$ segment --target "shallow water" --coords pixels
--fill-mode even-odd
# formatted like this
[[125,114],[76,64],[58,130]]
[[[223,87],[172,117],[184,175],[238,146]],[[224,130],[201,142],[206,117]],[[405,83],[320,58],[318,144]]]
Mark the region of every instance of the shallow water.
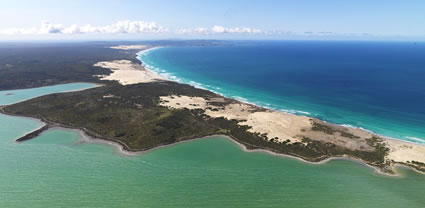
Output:
[[0,106],[2,105],[6,105],[30,99],[36,97],[53,93],[69,92],[69,91],[86,89],[96,87],[97,85],[96,84],[88,83],[71,83],[69,84],[62,84],[51,86],[42,87],[26,89],[0,91]]
[[407,42],[349,42],[327,41],[259,41],[257,42],[236,42],[231,46],[201,47],[167,47],[140,54],[139,57],[148,68],[171,79],[215,91],[226,96],[254,103],[263,106],[297,114],[311,116],[335,123],[365,128],[382,135],[410,141],[425,144],[425,43],[414,44]]
[[[126,156],[119,153],[116,147],[84,142],[78,132],[59,129],[51,129],[34,139],[18,144],[13,141],[20,136],[43,125],[37,121],[26,118],[9,116],[0,114],[0,207],[170,207],[348,207],[422,207],[425,203],[425,175],[406,169],[400,169],[402,177],[392,177],[378,174],[372,169],[354,161],[336,160],[320,165],[313,165],[295,160],[259,152],[253,153],[245,152],[237,145],[223,137],[195,140],[158,149],[154,151],[135,156]],[[32,98],[38,94],[28,93]]]

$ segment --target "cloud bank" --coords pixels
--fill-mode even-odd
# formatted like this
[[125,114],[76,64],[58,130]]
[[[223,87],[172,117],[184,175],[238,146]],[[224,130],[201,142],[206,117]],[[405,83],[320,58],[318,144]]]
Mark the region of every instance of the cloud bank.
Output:
[[119,21],[113,24],[102,26],[93,26],[89,24],[81,26],[76,24],[66,27],[61,24],[53,24],[46,21],[43,21],[39,27],[25,28],[14,28],[0,29],[0,34],[5,35],[34,35],[57,34],[91,34],[95,33],[102,34],[109,34],[132,33],[154,33],[167,32],[168,30],[160,25],[154,22],[136,21],[124,20],[126,21]]
[[88,25],[80,25],[74,24],[69,26],[65,26],[61,24],[54,24],[44,21],[37,27],[25,28],[12,28],[0,29],[0,35],[16,36],[21,35],[39,35],[60,34],[65,35],[88,34],[159,34],[159,33],[171,35],[198,35],[202,36],[209,35],[253,35],[269,37],[348,37],[370,37],[373,35],[364,33],[359,34],[349,33],[317,32],[299,32],[276,30],[269,30],[263,31],[259,29],[248,27],[226,27],[218,25],[215,25],[209,28],[203,27],[179,29],[170,30],[155,22],[143,21],[134,21],[126,20],[122,21],[119,21],[112,24],[100,26]]
[[110,34],[143,33],[155,33],[188,34],[203,35],[226,34],[262,34],[263,32],[258,29],[247,27],[227,27],[216,25],[210,28],[199,27],[199,28],[178,29],[171,31],[155,22],[137,21],[124,20],[109,25],[99,26],[94,26],[89,24],[85,25],[78,25],[74,24],[66,27],[61,24],[53,24],[46,21],[42,22],[39,27],[23,28],[12,28],[0,29],[0,35],[36,35],[59,34],[66,34],[70,35],[77,34]]

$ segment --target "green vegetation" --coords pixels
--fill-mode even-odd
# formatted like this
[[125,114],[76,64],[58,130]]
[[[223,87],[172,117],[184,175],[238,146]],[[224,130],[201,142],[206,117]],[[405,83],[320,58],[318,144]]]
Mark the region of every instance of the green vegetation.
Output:
[[311,130],[314,131],[320,131],[324,132],[328,134],[340,133],[341,136],[349,138],[361,138],[359,137],[354,135],[346,131],[345,131],[335,128],[330,127],[330,126],[319,123],[317,120],[311,119],[312,123],[312,127]]
[[416,161],[412,161],[411,163],[412,163],[425,168],[425,163],[420,162]]
[[0,48],[0,90],[27,88],[74,82],[100,82],[97,78],[92,76],[98,74],[110,74],[109,70],[97,67],[93,67],[93,64],[103,60],[128,59],[136,61],[133,53],[123,53],[118,50],[108,49],[103,45],[89,44],[82,47],[76,47],[71,45],[55,46],[45,45],[30,47],[22,47]]
[[425,163],[424,163],[417,161],[407,161],[407,164],[402,164],[405,165],[406,165],[415,169],[422,172],[425,172]]
[[26,116],[36,117],[51,123],[57,123],[78,128],[83,128],[103,138],[123,143],[128,150],[144,150],[161,145],[174,143],[186,139],[217,133],[217,128],[208,124],[200,113],[192,112],[188,110],[172,110],[157,105],[159,96],[171,94],[187,94],[195,96],[204,95],[209,95],[192,87],[171,82],[153,83],[126,86],[125,87],[115,84],[79,92],[48,95],[25,102],[6,107],[4,110],[9,113]]

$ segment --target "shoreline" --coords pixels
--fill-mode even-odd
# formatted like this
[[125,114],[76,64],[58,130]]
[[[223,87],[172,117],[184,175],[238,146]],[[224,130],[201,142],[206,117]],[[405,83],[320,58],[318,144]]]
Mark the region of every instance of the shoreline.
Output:
[[[29,139],[35,139],[48,131],[57,129],[61,130],[74,132],[79,134],[79,138],[78,143],[88,143],[106,145],[110,146],[116,149],[119,154],[126,156],[136,156],[145,154],[162,148],[166,148],[171,146],[196,141],[194,140],[213,139],[212,137],[223,137],[239,147],[243,152],[250,153],[263,153],[287,159],[291,159],[299,162],[314,165],[321,165],[334,160],[338,160],[354,162],[371,169],[377,174],[392,177],[403,177],[400,173],[391,174],[383,172],[378,168],[368,164],[368,163],[360,159],[345,155],[343,156],[337,156],[325,158],[318,161],[309,161],[297,156],[286,154],[278,153],[268,149],[259,148],[255,149],[250,149],[244,144],[240,142],[236,139],[228,135],[222,134],[215,134],[187,139],[182,140],[174,143],[161,145],[145,150],[131,150],[123,143],[106,139],[84,128],[73,127],[36,118],[15,115],[6,113],[2,111],[1,114],[11,116],[35,120],[41,123],[42,127],[36,129],[24,134],[24,136],[43,129],[38,135]],[[404,164],[397,164],[393,167],[403,167],[421,174],[425,174],[425,173],[419,171],[414,168]],[[15,139],[14,142],[19,143],[26,141],[18,141],[22,136]]]
[[[287,159],[291,159],[299,162],[314,165],[321,165],[326,163],[330,161],[337,160],[348,161],[363,165],[371,169],[376,173],[387,176],[394,177],[401,177],[402,175],[396,172],[396,174],[391,174],[380,171],[380,169],[370,165],[363,161],[359,159],[350,157],[343,156],[335,157],[331,157],[315,162],[309,161],[302,158],[286,154],[277,153],[266,149],[249,149],[243,144],[236,140],[230,136],[222,134],[215,134],[197,138],[183,140],[170,144],[161,145],[147,150],[139,151],[129,151],[124,148],[120,143],[108,140],[98,138],[94,138],[86,134],[83,130],[79,129],[71,129],[60,127],[55,127],[51,129],[61,129],[75,131],[80,133],[83,142],[108,145],[115,147],[118,152],[123,155],[128,156],[136,156],[141,155],[164,148],[170,147],[170,146],[182,144],[195,141],[195,140],[214,139],[214,137],[220,137],[224,138],[228,140],[240,148],[243,152],[250,153],[263,153]],[[400,164],[399,166],[414,170],[419,173],[424,174],[411,167]]]
[[[143,150],[131,149],[124,143],[117,140],[112,140],[104,137],[85,128],[76,127],[62,124],[50,121],[40,118],[16,115],[2,111],[4,110],[0,108],[0,113],[4,115],[34,120],[40,123],[41,126],[24,134],[21,136],[16,138],[13,142],[19,143],[25,141],[17,141],[17,140],[41,129],[43,129],[42,131],[38,132],[36,136],[31,138],[32,139],[36,138],[45,132],[54,129],[61,129],[67,131],[72,131],[80,133],[80,139],[84,142],[94,143],[108,145],[115,147],[120,154],[128,156],[135,156],[143,154],[163,148],[182,143],[189,142],[200,139],[207,139],[218,136],[229,140],[240,148],[245,152],[260,152],[289,159],[293,159],[305,163],[315,165],[321,165],[333,160],[344,160],[358,163],[374,170],[374,172],[383,175],[394,177],[399,177],[402,175],[395,171],[394,174],[387,173],[363,160],[359,158],[356,158],[348,155],[325,157],[327,158],[318,158],[318,161],[309,161],[300,156],[299,156],[276,152],[267,148],[253,146],[248,144],[244,144],[237,139],[225,134],[215,134],[198,137],[192,137],[183,139],[183,140],[168,144],[161,144],[155,147],[149,149]],[[415,168],[403,163],[396,163],[391,166],[394,167],[403,167],[421,174],[425,174],[425,172],[420,171]],[[248,146],[254,147],[252,149],[248,148]]]
[[155,47],[144,49],[136,53],[136,59],[140,61],[141,65],[144,69],[161,77],[165,80],[178,83],[192,86],[196,88],[206,90],[229,99],[236,100],[242,103],[255,106],[260,108],[282,113],[292,115],[310,118],[317,119],[330,124],[337,125],[342,127],[361,130],[378,136],[385,139],[394,141],[399,142],[403,142],[414,145],[425,146],[425,139],[423,143],[416,143],[416,142],[388,136],[382,135],[371,130],[367,129],[363,127],[354,126],[349,124],[344,124],[336,123],[326,120],[317,118],[309,115],[311,113],[300,115],[291,111],[297,112],[301,112],[296,110],[281,110],[270,107],[265,106],[251,102],[242,97],[239,99],[232,97],[227,96],[223,94],[207,88],[201,87],[197,85],[189,83],[181,82],[167,78],[160,74],[146,67],[143,60],[138,56],[144,54],[157,49],[164,48],[167,46],[159,46]]

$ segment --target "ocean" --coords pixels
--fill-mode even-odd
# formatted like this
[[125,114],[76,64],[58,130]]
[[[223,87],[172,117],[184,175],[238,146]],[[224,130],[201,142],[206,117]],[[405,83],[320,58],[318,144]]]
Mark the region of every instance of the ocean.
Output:
[[367,129],[384,136],[425,144],[425,43],[399,42],[329,41],[235,41],[229,45],[221,46],[187,47],[163,47],[139,54],[139,57],[147,68],[170,79],[210,90],[226,96],[285,112],[314,117],[333,123]]

